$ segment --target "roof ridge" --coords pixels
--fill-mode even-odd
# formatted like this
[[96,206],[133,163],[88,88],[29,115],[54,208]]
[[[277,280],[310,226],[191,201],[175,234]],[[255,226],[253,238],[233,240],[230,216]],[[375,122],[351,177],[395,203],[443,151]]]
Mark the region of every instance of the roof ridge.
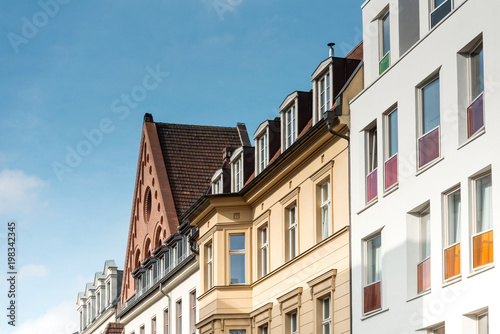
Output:
[[225,126],[207,125],[198,125],[194,124],[176,123],[172,123],[158,122],[154,122],[155,124],[168,125],[182,126],[191,127],[195,127],[214,128],[222,128],[233,129],[237,129],[237,127],[235,126]]

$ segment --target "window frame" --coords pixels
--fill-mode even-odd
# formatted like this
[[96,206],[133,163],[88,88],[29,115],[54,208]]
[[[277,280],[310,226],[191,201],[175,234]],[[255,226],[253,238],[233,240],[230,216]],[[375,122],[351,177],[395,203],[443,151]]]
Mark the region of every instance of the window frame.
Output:
[[[363,246],[364,250],[363,252],[364,262],[363,289],[362,296],[363,294],[362,314],[365,316],[381,311],[383,308],[383,300],[382,296],[383,288],[382,284],[383,280],[382,259],[382,231],[380,230],[363,239]],[[369,282],[369,269],[368,269],[371,265],[371,260],[368,253],[369,251],[368,243],[377,238],[380,238],[379,254],[376,258],[375,270],[377,270],[377,265],[379,268],[378,279],[373,280],[373,282]],[[366,293],[366,289],[373,286],[376,290],[376,284],[379,284],[379,292],[378,292],[380,300],[379,302],[380,306],[371,310],[365,311],[367,306]]]
[[[399,182],[399,175],[398,171],[399,165],[398,161],[399,145],[399,125],[398,127],[399,119],[398,108],[396,106],[389,109],[389,111],[384,114],[384,171],[384,190],[385,192],[389,191],[398,186]],[[388,182],[391,182],[388,175],[388,170],[395,162],[395,179],[392,183],[388,184]],[[392,144],[394,135],[395,135],[396,147],[395,153],[392,152],[393,148]],[[390,117],[396,114],[395,121],[395,127],[392,122],[395,120]],[[395,134],[392,130],[395,128]]]
[[[444,281],[447,281],[455,279],[461,276],[461,246],[462,224],[461,218],[462,206],[461,186],[457,186],[444,193],[443,194],[443,255],[443,275]],[[458,214],[455,218],[459,219],[451,221],[450,212],[451,196],[455,196],[458,192],[458,199],[459,203]],[[458,252],[458,272],[454,275],[448,276],[447,261],[447,253],[452,254],[454,259],[453,266],[456,266],[457,262],[456,256]],[[450,242],[451,224],[456,234],[456,238],[455,242]]]
[[[260,237],[259,257],[260,259],[260,277],[263,277],[269,274],[269,226],[266,222],[262,227],[258,229]],[[265,243],[264,241],[265,238]]]
[[[325,240],[332,235],[332,212],[331,193],[332,189],[331,185],[330,178],[327,178],[324,182],[320,184],[319,189],[320,187],[320,194],[321,198],[320,203],[320,208],[321,230],[321,240]],[[325,185],[327,189],[327,197],[325,201],[324,197],[324,189]],[[324,210],[326,207],[326,212],[327,222],[324,221],[325,217]],[[326,225],[326,231],[324,230]]]
[[182,334],[182,299],[180,299],[176,301],[176,334]]
[[196,311],[197,307],[196,302],[196,290],[194,290],[189,293],[190,301],[190,332],[191,334],[195,334],[196,332]]
[[[322,328],[322,334],[331,334],[332,327],[331,323],[332,321],[332,317],[331,312],[332,314],[331,302],[331,298],[329,294],[328,296],[327,296],[321,300],[322,308],[322,324],[321,322]],[[328,305],[328,317],[325,317],[325,305]],[[326,327],[327,325],[328,327],[328,331],[325,331]]]
[[263,171],[267,166],[269,163],[269,146],[267,129],[264,134],[257,138],[258,144],[258,169],[259,173]]
[[[476,315],[476,328],[477,334],[488,334],[489,332],[489,315],[488,311],[486,311]],[[480,321],[482,317],[486,317],[486,321],[487,327],[486,333],[481,332],[480,323]]]
[[231,169],[231,188],[232,192],[239,192],[243,188],[244,182],[243,177],[244,179],[243,170],[244,172],[243,160],[244,152],[242,146],[234,151],[230,159]]
[[[391,62],[391,58],[390,56],[391,52],[390,29],[391,24],[390,19],[390,11],[387,9],[380,15],[378,20],[379,32],[379,71],[379,75],[383,74],[390,66]],[[385,40],[386,27],[388,30],[388,44],[389,48],[385,53],[385,46],[386,38]],[[386,57],[388,57],[388,65],[382,71],[382,63],[386,61]],[[388,22],[388,26],[385,25],[385,22]]]
[[[418,216],[419,232],[419,253],[417,267],[417,293],[420,294],[427,292],[431,289],[430,275],[431,251],[431,244],[432,240],[431,233],[431,216],[430,205],[426,205],[420,212]],[[420,282],[420,273],[418,267],[422,266],[422,282]],[[426,222],[425,230],[425,237],[423,234],[423,225],[424,220]],[[427,287],[425,287],[425,281],[426,277],[429,281]],[[426,275],[425,268],[427,265],[428,275]],[[428,217],[426,221],[424,219],[424,217]],[[420,289],[420,285],[422,285],[422,289]]]
[[[296,202],[294,202],[286,208],[287,220],[286,218],[287,226],[287,236],[288,234],[287,243],[287,261],[291,261],[299,255],[298,236],[298,207]],[[292,235],[294,241],[292,246]],[[292,221],[292,217],[295,219]],[[292,254],[292,249],[294,251]],[[293,211],[293,216],[292,214]]]
[[[435,2],[436,0],[430,0],[429,9],[429,26],[430,30],[431,30],[441,22],[453,11],[454,5],[453,0],[449,0],[445,0],[440,4],[436,7]],[[450,5],[450,11],[438,21],[434,23],[434,26],[432,23],[432,14],[438,11],[444,7],[448,1],[449,1]]]
[[157,334],[156,323],[156,316],[154,316],[151,320],[151,334]]
[[206,289],[207,291],[213,288],[214,287],[213,276],[213,243],[211,239],[210,241],[206,243],[205,247],[206,257],[206,276],[207,280]]
[[332,78],[329,67],[326,72],[319,77],[318,82],[318,90],[319,88],[318,97],[318,101],[319,119],[321,119],[322,115],[331,108],[332,104]]
[[163,310],[163,326],[164,334],[169,334],[169,309],[168,307]]
[[378,136],[377,125],[376,121],[366,128],[365,133],[365,203],[368,204],[375,202],[378,198]]
[[[471,179],[471,190],[472,194],[471,209],[472,215],[471,213],[472,222],[470,239],[471,259],[470,257],[472,271],[479,271],[490,266],[494,264],[494,259],[493,255],[494,249],[494,233],[493,210],[493,203],[492,199],[493,187],[493,181],[492,174],[491,170],[487,170],[486,172],[480,173]],[[477,186],[477,182],[485,178],[490,177],[489,183],[490,181],[490,207],[489,214],[491,222],[489,227],[478,232],[477,209],[478,201]],[[475,258],[474,239],[479,236],[488,234],[491,234],[491,249],[487,250],[491,253],[491,261],[477,266],[474,265]]]
[[[229,276],[229,285],[245,285],[247,281],[247,277],[246,276],[247,272],[246,263],[247,258],[246,253],[246,246],[247,238],[245,232],[235,232],[229,234],[228,242],[228,248],[229,260],[228,264],[229,268],[228,272]],[[232,256],[238,256],[243,255],[243,276],[244,282],[232,283],[232,268],[231,264],[232,260]],[[236,237],[239,236],[243,236],[244,248],[242,249],[231,249],[231,237]]]
[[293,311],[287,314],[287,316],[289,324],[290,333],[293,334],[298,334],[299,330],[298,311],[296,310]]
[[289,148],[295,141],[297,137],[297,107],[295,101],[294,101],[284,114],[285,116],[285,149]]
[[[482,38],[474,44],[471,49],[467,54],[467,84],[468,98],[467,115],[466,113],[467,121],[467,139],[471,138],[485,128],[484,115],[484,96],[485,98],[484,89],[484,49],[483,40]],[[473,79],[472,70],[473,66],[472,62],[473,58],[473,54],[479,49],[481,49],[480,58],[481,56],[480,64],[481,68],[481,72],[479,75],[480,80],[479,81],[481,92],[476,96],[473,95]],[[470,129],[469,109],[473,107],[474,104],[479,103],[477,102],[481,103],[482,121],[482,126],[481,126],[473,132],[471,128]]]

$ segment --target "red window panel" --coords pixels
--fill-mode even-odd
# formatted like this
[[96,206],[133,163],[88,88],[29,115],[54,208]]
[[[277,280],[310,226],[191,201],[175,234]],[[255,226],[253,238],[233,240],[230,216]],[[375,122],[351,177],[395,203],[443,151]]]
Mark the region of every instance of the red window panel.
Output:
[[438,127],[423,136],[418,139],[419,163],[419,167],[422,167],[440,156],[439,141],[439,127]]
[[377,169],[374,170],[374,171],[370,173],[367,177],[367,202],[369,202],[373,200],[373,199],[377,197]]
[[460,258],[461,260],[460,251],[460,243],[455,245],[448,248],[444,250],[445,273],[445,278],[446,280],[450,278],[455,277],[461,273]]
[[381,282],[379,281],[364,288],[364,313],[368,313],[376,310],[381,308]]
[[385,189],[389,189],[392,186],[398,182],[398,176],[397,171],[398,165],[397,154],[396,154],[385,162]]
[[477,235],[473,237],[473,267],[476,268],[480,267],[493,262],[493,231],[490,231]]
[[470,137],[483,127],[484,123],[483,102],[483,93],[467,108],[467,115],[468,133],[468,137]]
[[421,262],[418,266],[418,293],[422,292],[430,288],[431,283],[430,278],[431,278],[430,271],[431,267],[430,266],[430,258],[427,258],[427,259]]

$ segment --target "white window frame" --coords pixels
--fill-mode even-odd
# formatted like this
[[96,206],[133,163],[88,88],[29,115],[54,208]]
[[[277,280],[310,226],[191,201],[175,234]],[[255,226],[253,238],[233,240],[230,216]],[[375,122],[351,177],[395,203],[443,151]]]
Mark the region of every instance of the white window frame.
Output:
[[[490,212],[491,226],[478,232],[477,207],[478,203],[477,184],[478,180],[488,176],[490,177],[491,189],[493,186],[493,182],[491,169],[487,171],[476,176],[472,178],[472,214],[472,221],[470,241],[471,256],[470,260],[471,262],[470,267],[475,271],[481,270],[485,267],[491,266],[494,262],[480,266],[474,268],[473,260],[474,258],[474,251],[473,247],[474,237],[487,233],[494,230],[494,222],[492,217],[493,213],[493,201],[491,201]],[[491,192],[494,190],[492,189]]]
[[[330,296],[328,296],[321,301],[322,303],[322,334],[330,334],[332,329],[331,322],[331,300]],[[325,305],[328,305],[328,315],[325,315]],[[328,328],[328,330],[325,329]]]
[[[441,144],[441,118],[442,114],[441,107],[441,78],[439,73],[432,75],[420,85],[418,87],[418,135],[416,143],[417,159],[417,170],[421,170],[434,163],[440,159],[442,155]],[[439,124],[425,132],[424,115],[424,89],[436,81],[438,81],[439,89]],[[438,147],[439,153],[438,157],[432,160],[421,166],[420,166],[420,161],[419,140],[432,132],[436,130],[438,128]]]
[[243,163],[243,148],[241,147],[234,151],[232,156],[230,160],[231,166],[231,188],[232,192],[239,192],[243,187],[243,172],[244,168]]
[[[332,232],[331,215],[331,186],[329,178],[320,186],[321,198],[320,213],[321,211],[321,230],[322,240],[324,240],[330,236]],[[326,187],[327,198],[324,198],[324,188]],[[324,220],[326,216],[326,221]],[[326,215],[325,213],[326,210]]]
[[190,333],[192,334],[196,333],[196,307],[197,309],[196,300],[196,290],[192,290],[194,291],[191,291],[189,295],[190,295]]
[[223,192],[223,171],[224,170],[220,169],[215,172],[213,177],[212,178],[212,194],[222,194]]
[[291,311],[289,318],[290,324],[290,328],[291,334],[298,334],[299,330],[298,329],[298,313],[297,311],[293,311],[292,313]]
[[[391,62],[391,57],[390,53],[391,49],[390,32],[390,28],[391,24],[390,14],[389,10],[385,10],[379,17],[378,21],[379,27],[379,63],[378,61],[379,67],[379,75],[380,75],[386,71],[390,66]],[[384,23],[385,19],[389,20],[389,49],[388,51],[384,53],[384,43],[385,39],[384,38],[385,32]],[[387,55],[389,56],[389,66],[384,72],[380,73],[380,63],[384,60]]]
[[258,138],[258,154],[259,160],[258,158],[259,173],[263,171],[267,166],[269,161],[269,157],[268,159],[269,153],[268,136],[267,132]]
[[292,145],[295,141],[297,137],[297,107],[294,100],[294,102],[290,108],[285,112],[285,149],[286,149]]
[[319,113],[320,120],[324,112],[330,110],[332,103],[332,78],[329,70],[323,75],[322,75],[318,81],[319,92],[318,96],[319,100],[318,107],[319,105]]
[[[442,269],[444,280],[452,280],[461,275],[461,271],[458,275],[446,279],[445,274],[446,265],[445,258],[445,252],[449,249],[461,244],[461,236],[462,224],[461,219],[462,201],[461,190],[460,186],[455,187],[443,194],[443,220],[444,224],[443,229],[443,267]],[[458,222],[454,228],[457,234],[456,241],[452,243],[450,240],[450,227],[454,222],[450,220],[451,218],[449,213],[450,211],[450,196],[455,195],[457,192],[460,196],[460,207],[458,215]],[[459,258],[462,258],[461,253]],[[459,251],[462,252],[462,250]]]
[[[477,334],[488,334],[489,332],[489,316],[488,311],[481,313],[477,315],[476,320],[476,326]],[[480,329],[479,324],[480,326],[480,319],[484,317],[486,317],[487,327],[488,325],[486,332],[481,332]]]
[[213,286],[213,243],[209,242],[206,247],[207,255],[207,290],[211,289]]
[[269,232],[268,234],[269,228],[267,224],[266,224],[259,230],[261,243],[260,248],[261,272],[261,277],[262,277],[266,276],[269,272]]
[[[298,248],[298,215],[297,206],[298,205],[294,204],[287,209],[288,219],[288,248],[289,260],[291,260],[298,256],[299,253]],[[292,240],[294,240],[294,244],[292,246]],[[292,254],[292,249],[294,251]]]
[[[377,230],[379,231],[373,233],[362,240],[363,244],[363,255],[364,263],[363,267],[364,271],[363,278],[362,296],[364,296],[364,290],[368,287],[375,284],[380,283],[380,308],[364,313],[365,302],[364,298],[361,306],[362,310],[362,314],[367,315],[379,312],[383,309],[384,302],[383,293],[383,273],[382,262],[383,256],[382,252],[383,248],[382,230]],[[380,238],[380,244],[378,264],[379,268],[379,275],[378,280],[368,283],[369,279],[368,280],[369,269],[368,269],[371,264],[371,260],[368,255],[369,248],[368,247],[369,242],[376,238]]]

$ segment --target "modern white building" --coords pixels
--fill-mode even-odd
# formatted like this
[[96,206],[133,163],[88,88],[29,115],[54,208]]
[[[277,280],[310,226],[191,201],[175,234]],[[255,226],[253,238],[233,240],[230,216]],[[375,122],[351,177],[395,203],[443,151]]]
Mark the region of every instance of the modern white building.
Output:
[[106,260],[105,264],[102,272],[95,272],[94,281],[86,284],[85,291],[78,293],[77,302],[79,318],[79,329],[78,333],[83,334],[102,334],[107,332],[106,329],[114,328],[117,321],[116,314],[116,309],[120,299],[119,294],[121,287],[123,274],[123,270],[118,270],[114,260]]
[[352,238],[352,309],[353,333],[437,333],[470,334],[500,333],[500,286],[500,272],[495,263],[500,257],[497,231],[500,226],[500,187],[495,183],[500,175],[500,154],[497,148],[500,136],[493,126],[500,123],[500,21],[497,16],[500,11],[500,0],[368,0],[362,5],[364,50],[364,90],[351,101],[351,216]]

